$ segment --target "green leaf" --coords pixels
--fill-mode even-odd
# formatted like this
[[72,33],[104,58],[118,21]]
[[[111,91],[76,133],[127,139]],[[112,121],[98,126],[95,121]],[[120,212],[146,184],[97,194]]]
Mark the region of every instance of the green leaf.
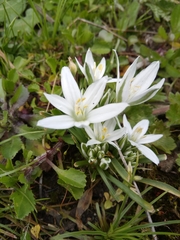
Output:
[[49,59],[48,57],[46,61],[47,63],[51,69],[52,73],[55,75],[56,74],[56,70],[58,63],[58,61],[54,58],[53,57],[49,57]]
[[29,92],[28,92],[27,88],[22,85],[20,85],[16,90],[12,98],[11,98],[9,102],[10,102],[10,103],[11,108],[12,106],[11,111],[13,111],[17,109],[21,106],[24,105],[24,104],[27,100],[29,96]]
[[[154,212],[154,209],[152,205],[142,198],[137,194],[134,192],[127,186],[117,179],[115,178],[111,175],[106,173],[106,177],[114,184],[119,188],[125,193],[133,200],[146,210],[150,212]],[[99,171],[100,175],[102,175],[102,171]]]
[[171,105],[175,104],[178,104],[180,107],[180,93],[178,92],[175,93],[177,94],[170,93],[169,96],[170,105],[173,104]]
[[160,121],[153,122],[155,123],[149,127],[149,132],[155,134],[163,134],[163,137],[158,140],[159,141],[153,142],[153,144],[155,147],[160,149],[164,151],[165,153],[170,154],[173,149],[175,149],[176,145],[173,139],[170,135],[171,135],[170,130],[170,129],[165,126],[164,122],[160,120]]
[[180,125],[180,94],[178,91],[176,94],[170,93],[169,95],[170,107],[166,114],[167,119],[168,117],[169,122],[167,122],[167,126],[178,125]]
[[17,70],[21,70],[23,68],[28,64],[30,60],[28,59],[23,58],[19,56],[15,58],[14,63],[13,63]]
[[64,183],[73,186],[71,187],[81,188],[81,189],[85,187],[86,183],[86,175],[82,172],[79,170],[73,168],[67,169],[69,170],[64,170],[60,169],[57,167],[55,168],[54,169],[58,175],[58,176]]
[[160,60],[161,62],[162,58],[156,51],[153,51],[153,50],[149,48],[144,45],[141,45],[140,48],[140,54],[141,54],[146,57],[149,56],[150,56],[151,61],[155,61]]
[[96,40],[94,44],[91,49],[92,52],[96,54],[107,54],[111,52],[111,49],[110,44],[102,40]]
[[128,173],[122,166],[117,159],[113,158],[115,159],[112,159],[111,163],[115,169],[115,170],[121,178],[127,182],[128,182]]
[[163,26],[161,25],[158,30],[158,33],[162,39],[167,40],[168,38],[168,36]]
[[165,68],[170,77],[180,77],[180,70],[179,70],[175,67],[170,64],[166,64],[166,67]]
[[39,20],[37,16],[32,8],[28,8],[26,12],[26,16],[24,17],[19,18],[21,19],[17,19],[15,20],[13,25],[12,26],[12,31],[10,35],[11,36],[15,36],[13,35],[18,36],[19,34],[26,33],[30,33],[34,30],[34,26],[38,23],[39,23]]
[[20,125],[19,132],[23,134],[24,137],[30,140],[36,140],[40,139],[44,134],[45,136],[45,131],[43,130],[38,130],[37,128],[29,127],[26,125],[22,125],[21,127]]
[[3,86],[3,79],[0,78],[0,102],[4,102],[5,100],[6,93],[5,92]]
[[43,144],[36,140],[31,140],[27,139],[26,142],[26,150],[31,151],[32,151],[34,156],[39,156],[47,151],[45,149],[42,145]]
[[3,82],[4,89],[7,94],[10,93],[8,94],[13,94],[14,92],[15,87],[15,83],[7,79]]
[[15,69],[11,69],[8,73],[8,80],[9,80],[14,83],[16,83],[18,81],[19,77],[19,76],[16,69],[14,68]]
[[16,216],[18,219],[22,219],[28,215],[30,213],[35,210],[35,200],[34,196],[32,192],[28,187],[28,185],[25,185],[20,188],[18,190],[18,188],[11,194],[10,199],[12,199],[13,200]]
[[105,30],[101,30],[99,33],[99,37],[101,38],[106,42],[112,42],[113,38],[113,34],[108,32]]
[[168,193],[170,193],[180,198],[180,191],[170,185],[163,182],[150,179],[146,179],[144,178],[138,181],[148,185],[158,188]]
[[151,122],[154,122],[155,121],[155,117],[152,113],[152,106],[148,104],[139,104],[141,105],[132,106],[128,107],[125,111],[125,113],[128,117],[128,119],[130,122],[132,126],[133,126],[143,119],[147,119]]
[[172,32],[175,33],[180,31],[180,16],[179,18],[180,14],[180,5],[176,5],[176,8],[175,6],[172,12],[170,21],[171,25]]
[[0,151],[4,158],[9,159],[13,159],[14,157],[18,152],[21,148],[22,146],[22,142],[18,136],[16,139],[17,140],[11,139],[10,140],[10,141],[3,143],[5,144],[0,145]]
[[62,179],[58,179],[58,184],[62,186],[71,193],[75,200],[80,199],[83,194],[84,190],[84,188],[78,188],[65,183]]
[[4,184],[7,188],[14,187],[18,180],[16,176],[12,176],[8,175],[9,176],[5,176],[0,178],[0,182]]
[[80,45],[84,44],[88,42],[93,38],[93,34],[88,25],[80,25],[76,34],[78,44]]
[[[15,18],[19,16],[24,10],[26,6],[26,0],[8,0],[6,1],[2,1],[4,2],[0,4],[0,22],[4,22],[4,20],[9,18],[11,22],[14,18]],[[6,10],[6,11],[4,10],[5,8]],[[8,15],[8,16],[6,15],[7,13]]]
[[133,1],[130,5],[129,3],[128,6],[123,13],[121,12],[119,13],[120,17],[117,23],[118,28],[122,31],[124,31],[128,29],[130,27],[134,26],[136,24],[136,20],[138,15],[140,5],[137,1]]
[[176,164],[180,167],[180,154],[177,154]]

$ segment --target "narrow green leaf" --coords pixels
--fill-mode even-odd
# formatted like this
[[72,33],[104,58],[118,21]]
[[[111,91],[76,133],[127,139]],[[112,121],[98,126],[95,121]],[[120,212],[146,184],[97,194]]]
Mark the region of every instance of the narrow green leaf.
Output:
[[35,210],[35,199],[32,192],[28,187],[28,185],[25,185],[20,188],[15,190],[16,191],[12,193],[10,197],[13,201],[16,215],[18,219],[22,219],[30,213]]
[[171,30],[172,28],[173,33],[175,33],[179,31],[180,31],[180,16],[179,18],[180,14],[180,5],[178,5],[175,7],[174,8],[172,12],[170,21],[171,25]]
[[127,172],[122,166],[117,159],[113,158],[115,159],[112,159],[111,163],[115,169],[115,170],[122,179],[128,182],[128,173]]
[[144,178],[138,181],[148,185],[158,188],[164,191],[172,194],[178,197],[180,197],[180,191],[168,184],[158,181],[150,179],[146,179]]
[[5,100],[6,93],[5,92],[3,86],[3,79],[0,79],[0,102],[4,102]]
[[118,187],[124,192],[133,200],[142,207],[146,210],[152,213],[154,212],[154,210],[153,206],[142,198],[137,194],[132,191],[131,189],[121,182],[112,176],[108,174],[107,177],[108,179]]

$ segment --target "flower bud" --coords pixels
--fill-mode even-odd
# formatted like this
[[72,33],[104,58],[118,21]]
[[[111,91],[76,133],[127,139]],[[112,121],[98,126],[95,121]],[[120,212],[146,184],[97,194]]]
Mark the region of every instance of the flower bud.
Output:
[[68,57],[69,62],[69,66],[71,73],[75,76],[77,71],[77,67],[75,63],[72,61],[71,57]]
[[96,164],[97,163],[97,159],[93,158],[89,158],[88,162],[90,163],[88,164]]
[[101,160],[104,156],[105,155],[104,151],[99,151],[97,154],[97,158]]
[[107,170],[109,167],[110,162],[111,164],[111,159],[109,158],[102,158],[100,162],[100,166],[103,170]]

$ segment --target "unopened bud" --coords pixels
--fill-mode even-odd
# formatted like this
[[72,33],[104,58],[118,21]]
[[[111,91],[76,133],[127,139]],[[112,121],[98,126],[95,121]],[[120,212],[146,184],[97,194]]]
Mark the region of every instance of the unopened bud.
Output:
[[97,159],[93,158],[91,158],[88,160],[89,164],[96,164],[97,163]]
[[72,61],[71,57],[68,57],[69,62],[69,66],[71,73],[75,76],[77,71],[77,67],[75,63]]
[[111,159],[109,158],[102,158],[100,163],[100,167],[104,170],[107,170],[109,167],[110,162],[111,164]]

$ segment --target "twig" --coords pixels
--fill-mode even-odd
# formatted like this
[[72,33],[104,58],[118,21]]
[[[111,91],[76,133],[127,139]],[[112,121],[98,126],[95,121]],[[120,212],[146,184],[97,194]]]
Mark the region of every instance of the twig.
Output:
[[81,18],[77,17],[79,18],[77,18],[67,27],[69,28],[78,21],[80,21],[96,27],[103,29],[108,32],[120,39],[126,42],[128,42],[126,41],[128,40],[123,37],[112,31],[106,26],[102,26],[97,24],[85,19]]
[[[118,148],[118,152],[121,159],[126,169],[128,169],[128,166],[124,157],[120,149],[121,148]],[[133,184],[139,196],[142,198],[141,192],[140,191],[138,187],[136,182],[134,181],[133,180]],[[148,220],[149,223],[153,223],[151,216],[149,212],[145,210]],[[154,233],[153,238],[154,240],[158,240],[156,233],[155,235]],[[156,232],[155,228],[153,225],[151,228],[152,232]],[[115,143],[117,144],[116,140]]]

